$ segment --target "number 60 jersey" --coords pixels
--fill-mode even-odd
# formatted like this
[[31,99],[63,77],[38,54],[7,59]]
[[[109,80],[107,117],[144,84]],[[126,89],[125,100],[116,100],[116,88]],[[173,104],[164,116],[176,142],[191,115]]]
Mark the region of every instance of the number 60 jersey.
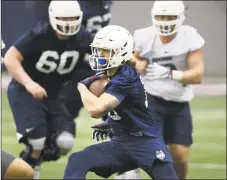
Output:
[[[135,49],[139,52],[142,59],[147,59],[150,63],[155,62],[167,67],[173,70],[178,70],[183,71],[188,69],[187,62],[187,56],[189,52],[194,51],[199,49],[203,46],[205,42],[203,38],[199,35],[195,28],[186,25],[182,25],[179,29],[176,36],[170,43],[166,44],[162,44],[159,37],[156,32],[153,26],[141,29],[135,31],[134,36]],[[149,94],[160,97],[166,100],[178,102],[185,102],[190,101],[193,97],[193,91],[189,85],[185,85],[174,80],[170,79],[161,79],[153,80],[149,79],[149,76],[145,74],[143,78],[146,90]]]
[[19,50],[23,57],[22,65],[24,69],[33,80],[41,85],[48,93],[48,97],[56,95],[64,83],[72,78],[73,73],[75,70],[84,66],[83,58],[86,53],[92,53],[89,46],[93,39],[89,32],[87,32],[82,26],[80,30],[76,35],[70,36],[68,40],[59,40],[55,32],[49,23],[44,23],[42,22],[37,24],[35,28],[30,30],[25,33],[15,42],[13,46]]

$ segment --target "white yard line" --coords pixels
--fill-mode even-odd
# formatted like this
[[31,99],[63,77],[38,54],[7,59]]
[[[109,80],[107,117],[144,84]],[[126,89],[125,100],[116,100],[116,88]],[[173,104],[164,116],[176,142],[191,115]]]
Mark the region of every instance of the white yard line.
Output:
[[[217,137],[226,138],[226,129],[224,128],[220,128],[220,129],[218,128],[214,130],[216,131],[212,131],[212,129],[211,128],[207,129],[209,128],[205,129],[206,128],[202,129],[196,128],[195,130],[194,128],[193,136],[196,137],[194,136],[199,137]],[[208,131],[211,130],[210,132]],[[209,139],[208,140],[209,142]]]
[[207,163],[190,163],[189,166],[190,168],[195,169],[226,169],[226,164],[215,164],[211,163],[213,164]]
[[[192,144],[192,149],[195,150],[204,150],[206,153],[206,151],[210,151],[213,150],[211,151],[226,153],[226,144],[209,143],[203,143],[197,144],[199,143],[196,143]],[[215,151],[214,149],[215,146]]]
[[193,85],[192,86],[195,96],[209,96],[226,95],[226,83],[222,82],[224,83],[215,83],[215,84],[213,83],[209,84]]

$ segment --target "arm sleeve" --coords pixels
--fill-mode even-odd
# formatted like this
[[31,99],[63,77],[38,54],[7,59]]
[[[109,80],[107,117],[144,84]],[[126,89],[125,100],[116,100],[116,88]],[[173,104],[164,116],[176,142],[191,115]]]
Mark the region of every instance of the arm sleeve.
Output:
[[190,35],[188,36],[189,40],[190,43],[188,44],[190,45],[189,50],[191,51],[195,51],[199,49],[204,46],[205,42],[205,41],[201,35],[199,34],[195,28],[191,28],[193,29],[190,29]]
[[36,37],[35,33],[31,31],[28,31],[22,35],[13,45],[13,46],[19,50],[23,57],[24,57],[32,52],[33,49],[34,51],[35,45],[35,37]]
[[105,92],[112,95],[113,96],[117,98],[120,102],[120,103],[124,100],[127,95],[127,88],[126,86],[128,85],[123,85],[123,83],[111,82],[107,87],[106,91]]
[[133,35],[134,43],[134,50],[139,52],[141,58],[149,60],[149,59],[151,56],[151,50],[156,36],[155,29],[152,27],[146,27],[148,28],[140,29],[136,30]]

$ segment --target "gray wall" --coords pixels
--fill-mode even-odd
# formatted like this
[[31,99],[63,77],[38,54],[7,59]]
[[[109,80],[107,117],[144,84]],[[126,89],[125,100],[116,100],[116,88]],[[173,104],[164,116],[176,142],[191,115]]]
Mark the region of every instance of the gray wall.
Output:
[[[186,1],[185,4],[188,8],[186,13],[187,17],[184,23],[192,26],[196,28],[206,41],[204,49],[205,55],[205,75],[226,76],[226,1]],[[150,12],[153,2],[154,1],[114,1],[112,9],[113,18],[111,24],[115,24],[123,26],[129,30],[133,33],[136,29],[152,25],[151,22]]]

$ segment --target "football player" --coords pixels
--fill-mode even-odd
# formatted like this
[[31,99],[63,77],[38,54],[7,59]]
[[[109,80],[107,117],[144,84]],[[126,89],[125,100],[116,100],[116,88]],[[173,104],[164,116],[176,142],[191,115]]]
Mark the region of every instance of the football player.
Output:
[[131,61],[133,48],[133,38],[127,30],[119,26],[110,25],[101,29],[96,35],[91,45],[92,49],[92,54],[89,60],[92,69],[98,71],[106,71],[110,81],[107,85],[103,94],[98,98],[88,90],[90,85],[94,79],[98,79],[102,73],[78,82],[78,88],[85,108],[92,118],[99,118],[108,113],[108,120],[104,123],[108,123],[113,133],[113,137],[110,141],[88,146],[83,150],[70,155],[63,179],[85,179],[88,171],[91,171],[102,177],[107,178],[116,172],[122,172],[140,167],[153,179],[177,179],[170,155],[151,113],[149,112],[146,92],[140,77],[135,68],[135,63]]
[[62,155],[64,155],[72,149],[75,135],[75,124],[72,117],[68,112],[58,95],[64,84],[74,77],[75,69],[84,66],[83,58],[86,53],[91,53],[89,45],[92,41],[93,37],[85,29],[81,27],[83,13],[77,1],[51,1],[49,8],[49,15],[50,23],[40,23],[34,28],[28,31],[19,38],[7,52],[5,56],[4,62],[9,72],[12,76],[12,80],[8,87],[8,98],[15,122],[17,131],[17,136],[19,143],[24,143],[26,147],[24,151],[20,154],[21,158],[33,167],[39,167],[42,161],[49,161],[56,160]]
[[185,179],[187,175],[190,148],[192,144],[192,118],[189,103],[193,97],[193,92],[190,84],[201,84],[204,73],[204,60],[203,47],[205,42],[195,28],[187,25],[182,25],[185,19],[185,7],[183,1],[155,1],[151,10],[151,14],[153,25],[142,29],[139,29],[134,32],[135,54],[135,58],[137,62],[137,70],[142,74],[142,78],[144,82],[146,91],[148,92],[148,101],[152,102],[152,106],[148,106],[161,129],[165,141],[168,146],[173,158],[176,171],[179,179]]

